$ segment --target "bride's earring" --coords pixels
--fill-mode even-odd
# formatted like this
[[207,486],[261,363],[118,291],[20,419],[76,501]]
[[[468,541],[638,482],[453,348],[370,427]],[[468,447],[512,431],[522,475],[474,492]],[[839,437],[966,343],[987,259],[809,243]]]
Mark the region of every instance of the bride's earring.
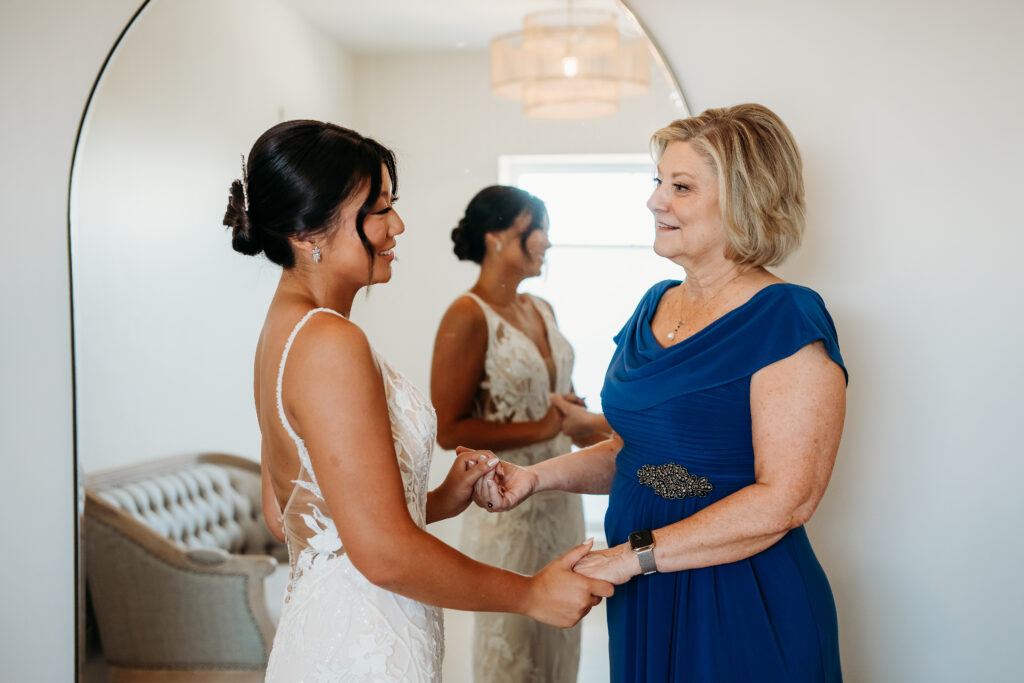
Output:
[[319,263],[321,260],[321,250],[318,245],[314,245],[312,252],[312,258],[315,263]]
[[503,245],[502,241],[498,238],[496,241],[495,251],[500,253],[502,249]]

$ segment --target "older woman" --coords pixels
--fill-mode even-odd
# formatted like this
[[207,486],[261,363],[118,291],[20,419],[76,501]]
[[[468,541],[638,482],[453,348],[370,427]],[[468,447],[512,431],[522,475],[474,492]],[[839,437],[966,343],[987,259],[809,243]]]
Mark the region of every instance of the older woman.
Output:
[[[662,281],[649,290],[619,334],[601,398],[606,416],[618,438],[523,469],[504,463],[477,484],[478,503],[500,511],[541,490],[611,493],[605,526],[610,548],[592,553],[576,564],[576,571],[623,585],[608,604],[612,681],[840,681],[836,609],[830,587],[803,528],[825,492],[839,444],[845,410],[845,371],[834,325],[820,297],[811,289],[784,282],[765,268],[779,263],[799,244],[805,219],[800,156],[789,130],[769,109],[748,103],[675,122],[653,134],[652,145],[658,165],[656,187],[648,203],[656,222],[655,251],[685,270],[685,281]],[[566,422],[587,417],[562,401]]]

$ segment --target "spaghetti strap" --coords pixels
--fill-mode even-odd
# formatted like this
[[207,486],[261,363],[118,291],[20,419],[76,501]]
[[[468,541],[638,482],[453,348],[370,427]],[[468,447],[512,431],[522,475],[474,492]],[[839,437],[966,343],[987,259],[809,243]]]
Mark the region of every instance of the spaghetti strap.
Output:
[[487,320],[491,321],[493,316],[497,316],[497,313],[480,297],[472,292],[468,291],[464,294],[475,301],[480,307],[484,313]]
[[475,301],[483,308],[489,308],[483,300],[477,295],[471,291],[467,291],[464,295],[470,297]]
[[482,311],[484,315],[486,325],[488,329],[488,345],[493,344],[495,339],[499,336],[499,329],[503,323],[507,324],[505,320],[496,311],[480,297],[473,292],[467,291],[465,295],[475,301]]
[[309,475],[316,495],[320,497],[320,489],[311,465],[307,450],[302,439],[297,434],[290,424],[285,414],[282,397],[283,377],[287,358],[297,333],[314,314],[321,312],[329,313],[344,319],[344,316],[333,309],[320,307],[311,310],[305,314],[292,330],[285,345],[279,367],[276,385],[276,400],[279,417],[284,428],[292,439],[296,446],[301,465]]

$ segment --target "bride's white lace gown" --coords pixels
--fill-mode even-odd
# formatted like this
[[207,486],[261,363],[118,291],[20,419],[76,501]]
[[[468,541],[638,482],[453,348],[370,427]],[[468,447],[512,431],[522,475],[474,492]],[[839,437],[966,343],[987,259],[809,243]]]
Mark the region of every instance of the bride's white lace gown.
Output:
[[[464,513],[461,550],[481,562],[532,575],[584,539],[584,528],[581,498],[577,495],[560,492],[547,492],[533,496],[513,511],[492,514],[473,506]],[[475,683],[576,683],[580,644],[580,625],[568,630],[548,626],[523,616],[500,613],[478,613],[474,615],[473,670]],[[550,407],[551,382],[547,366],[535,344],[523,332],[508,323],[476,295],[468,293],[483,309],[488,327],[488,345],[485,361],[485,376],[476,397],[472,416],[492,422],[540,421]],[[534,304],[544,321],[555,369],[554,393],[567,393],[571,388],[571,375],[574,358],[572,347],[558,330],[547,304],[534,298]],[[570,451],[571,440],[561,435],[552,440],[517,449],[495,452],[502,459],[518,465],[530,465]]]
[[[277,402],[280,419],[295,443],[301,465],[298,479],[283,514],[292,573],[266,673],[266,681],[276,683],[377,682],[440,682],[443,653],[443,623],[441,610],[377,587],[369,582],[351,563],[324,500],[302,439],[294,432],[284,413],[281,399],[283,371],[294,338],[309,318],[316,313],[341,315],[330,309],[313,309],[296,325],[285,346],[277,379]],[[410,383],[374,353],[384,381],[394,443],[409,511],[416,524],[424,528],[430,459],[436,432],[436,418],[430,402]]]

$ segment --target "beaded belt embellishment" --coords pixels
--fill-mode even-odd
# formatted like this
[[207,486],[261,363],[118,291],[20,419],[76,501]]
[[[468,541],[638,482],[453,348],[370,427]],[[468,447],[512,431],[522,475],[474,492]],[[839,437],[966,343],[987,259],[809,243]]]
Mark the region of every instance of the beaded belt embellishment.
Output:
[[676,463],[668,463],[659,466],[645,465],[637,471],[637,478],[640,483],[653,489],[656,494],[663,498],[671,500],[683,499],[687,497],[707,497],[713,488],[707,477],[690,474],[686,468]]

